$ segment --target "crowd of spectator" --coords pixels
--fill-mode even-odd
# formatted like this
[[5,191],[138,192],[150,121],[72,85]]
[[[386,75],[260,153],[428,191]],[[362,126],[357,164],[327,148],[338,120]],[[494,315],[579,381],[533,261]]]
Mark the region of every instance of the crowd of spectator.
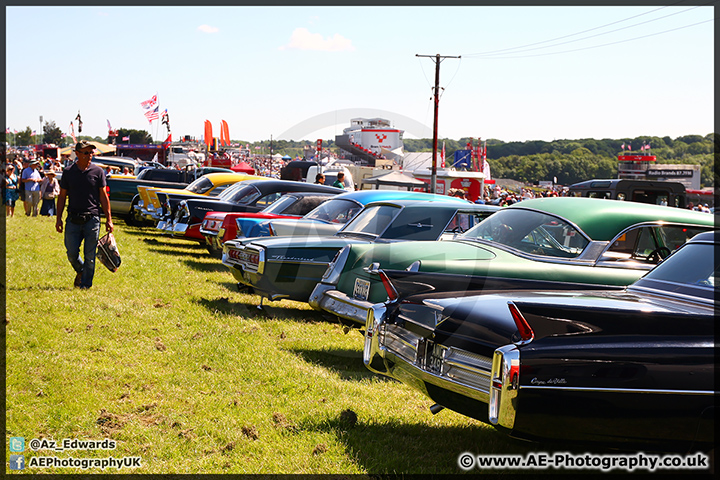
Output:
[[27,216],[55,216],[55,199],[59,193],[59,184],[56,178],[69,160],[69,155],[58,159],[48,156],[44,157],[30,150],[24,150],[8,147],[6,154],[6,161],[3,173],[3,201],[6,206],[6,217],[14,217],[16,204],[18,200],[23,202],[24,211]]
[[275,178],[280,178],[280,170],[288,163],[284,160],[280,159],[274,159],[268,156],[269,157],[253,157],[243,160],[255,169],[257,175]]

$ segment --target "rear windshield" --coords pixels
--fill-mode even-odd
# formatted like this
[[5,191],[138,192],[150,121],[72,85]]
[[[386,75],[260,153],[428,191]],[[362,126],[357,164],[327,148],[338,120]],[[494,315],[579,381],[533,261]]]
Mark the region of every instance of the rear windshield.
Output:
[[520,209],[505,209],[495,213],[470,230],[463,234],[461,238],[480,239],[499,243],[523,252],[535,255],[568,258],[573,258],[580,255],[589,242],[585,236],[573,226],[560,218],[535,211]]
[[212,189],[214,184],[208,179],[205,177],[200,177],[187,186],[185,189],[193,193],[201,194],[205,193],[211,189]]
[[356,215],[362,209],[362,205],[350,200],[342,199],[333,199],[322,204],[307,214],[304,218],[314,220],[318,220],[330,223],[337,223],[344,224]]

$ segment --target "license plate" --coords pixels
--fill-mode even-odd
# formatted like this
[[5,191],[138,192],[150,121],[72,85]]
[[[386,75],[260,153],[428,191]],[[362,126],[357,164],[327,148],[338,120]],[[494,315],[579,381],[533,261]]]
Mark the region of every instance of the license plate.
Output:
[[426,360],[425,364],[427,370],[433,373],[440,374],[442,370],[443,356],[444,348],[429,341],[426,348]]
[[354,288],[353,297],[360,300],[367,300],[369,294],[370,282],[359,278],[357,278],[355,282]]

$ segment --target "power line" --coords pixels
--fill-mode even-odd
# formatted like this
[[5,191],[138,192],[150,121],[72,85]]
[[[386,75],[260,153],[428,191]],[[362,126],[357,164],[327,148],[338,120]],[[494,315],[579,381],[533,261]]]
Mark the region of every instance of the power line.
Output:
[[488,57],[482,59],[511,59],[535,57],[570,53],[613,45],[650,37],[659,35],[687,28],[688,28],[716,20],[714,18],[703,21],[663,31],[614,42],[611,42],[603,44],[562,51],[536,54],[526,55],[498,57]]
[[[509,50],[515,50],[551,42],[578,35],[603,28],[620,23],[642,16],[650,14],[654,12],[668,7],[669,6],[664,6],[657,9],[636,15],[620,20],[603,25],[578,32],[551,39],[515,47],[485,52],[464,55],[471,57],[475,56],[490,55],[497,53],[505,52]],[[676,3],[682,3],[683,0]]]
[[[527,48],[579,35],[633,19],[642,16],[650,14],[657,11],[669,7],[667,6],[620,20],[607,24],[556,38],[515,47],[466,55],[472,58],[482,57],[487,58],[525,58],[521,56],[499,56],[502,52],[512,55],[540,49],[549,48],[570,43],[577,42],[631,28],[663,19],[672,16],[679,14],[717,2],[714,0],[703,5],[695,6],[679,12],[675,12],[664,16],[609,31],[565,42],[557,43],[540,47],[531,48]],[[645,35],[650,36],[668,32],[691,26],[695,26],[708,21],[693,24],[648,35]],[[610,45],[621,42],[644,38],[645,36],[635,37],[636,38],[600,45],[601,46]],[[591,46],[585,48],[597,48],[597,46]],[[675,5],[683,2],[677,2]]]

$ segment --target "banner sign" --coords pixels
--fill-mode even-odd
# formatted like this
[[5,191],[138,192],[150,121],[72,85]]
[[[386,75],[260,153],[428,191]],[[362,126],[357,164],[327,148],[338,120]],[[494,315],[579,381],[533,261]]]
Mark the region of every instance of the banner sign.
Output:
[[693,169],[654,169],[650,170],[649,168],[646,173],[647,176],[664,177],[682,178],[693,177],[694,173]]

